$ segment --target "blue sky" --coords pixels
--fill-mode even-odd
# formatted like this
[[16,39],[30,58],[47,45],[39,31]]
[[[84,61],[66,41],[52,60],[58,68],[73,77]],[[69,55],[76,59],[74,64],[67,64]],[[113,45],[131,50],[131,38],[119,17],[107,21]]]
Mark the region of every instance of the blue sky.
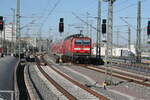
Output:
[[[86,33],[85,28],[86,30],[86,25],[74,16],[73,17],[72,12],[76,13],[76,15],[80,16],[82,19],[86,21],[86,12],[88,12],[91,16],[96,17],[97,15],[97,6],[98,0],[21,0],[21,26],[22,26],[26,25],[32,21],[38,25],[33,25],[33,26],[32,28],[31,26],[29,31],[26,30],[29,28],[24,28],[22,31],[22,35],[27,34],[25,33],[29,32],[28,35],[35,36],[34,34],[39,32],[39,24],[43,23],[42,31],[42,36],[45,37],[50,37],[50,33],[52,37],[56,39],[58,36],[59,38],[58,28],[59,18],[63,17],[64,18],[65,26],[65,31],[63,36],[65,36],[69,34],[73,34],[78,33],[81,28],[77,28],[77,26],[79,26],[84,27],[83,32]],[[117,0],[114,4],[114,26],[123,25],[127,25],[119,18],[122,17],[126,17],[124,16],[131,17],[136,17],[137,10],[137,0]],[[12,21],[12,16],[11,18],[12,13],[11,8],[16,8],[16,0],[1,0],[0,13],[1,16],[5,16],[6,20],[6,24]],[[150,17],[149,8],[150,0],[141,0],[142,2],[142,17]],[[102,2],[102,18],[107,18],[107,11],[108,7],[106,2]],[[127,34],[125,32],[127,32],[127,27],[119,27],[119,30],[124,32],[119,33],[122,37],[127,38]],[[134,19],[126,19],[132,26],[136,28],[136,18],[132,18]],[[132,41],[133,43],[136,37],[136,33],[134,29],[130,29],[132,30]],[[146,27],[148,19],[142,19],[142,27]],[[96,27],[96,19],[92,18],[89,18],[90,22],[92,22],[93,26]],[[53,11],[48,17],[48,15],[58,1],[59,1],[58,5],[56,7]],[[127,41],[120,37],[119,40],[122,43],[127,43]],[[96,34],[96,30],[93,30],[92,33],[93,38],[95,38]],[[114,32],[114,42],[116,42],[116,32]],[[116,27],[114,27],[114,31],[116,31]],[[145,33],[142,33],[142,37],[143,35]],[[43,24],[44,19],[45,21]]]

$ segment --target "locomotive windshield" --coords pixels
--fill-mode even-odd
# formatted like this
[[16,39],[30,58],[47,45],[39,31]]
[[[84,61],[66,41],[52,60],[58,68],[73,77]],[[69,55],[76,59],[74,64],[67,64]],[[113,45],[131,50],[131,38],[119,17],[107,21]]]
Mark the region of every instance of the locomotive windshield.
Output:
[[90,40],[75,40],[75,45],[90,45]]
[[75,44],[78,45],[82,45],[82,40],[75,40]]
[[90,45],[90,40],[83,40],[83,45]]

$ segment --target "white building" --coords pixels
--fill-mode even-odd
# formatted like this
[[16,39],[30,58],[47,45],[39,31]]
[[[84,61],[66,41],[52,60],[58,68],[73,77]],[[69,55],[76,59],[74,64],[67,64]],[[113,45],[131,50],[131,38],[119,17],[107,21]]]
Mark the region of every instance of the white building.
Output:
[[[5,25],[5,32],[4,32],[4,30],[2,31],[2,34],[0,35],[0,38],[2,38],[4,40],[5,37],[5,40],[7,40],[10,41],[11,43],[12,41],[15,42],[16,41],[16,31],[15,31],[15,27],[13,31],[13,27],[12,24],[7,24],[7,25]],[[5,34],[4,33],[5,33]]]
[[36,47],[37,46],[36,39],[35,37],[22,37],[21,39],[22,41],[26,41],[27,44],[33,47]]
[[[112,55],[114,56],[118,56],[116,57],[122,56],[122,51],[129,51],[129,49],[127,48],[113,48],[112,51]],[[106,48],[107,47],[101,47],[101,55],[104,56],[105,56]],[[131,47],[131,50],[130,50],[134,55],[135,53],[135,49],[134,45],[129,46]],[[96,55],[96,48],[95,46],[92,50],[92,54],[95,55]]]

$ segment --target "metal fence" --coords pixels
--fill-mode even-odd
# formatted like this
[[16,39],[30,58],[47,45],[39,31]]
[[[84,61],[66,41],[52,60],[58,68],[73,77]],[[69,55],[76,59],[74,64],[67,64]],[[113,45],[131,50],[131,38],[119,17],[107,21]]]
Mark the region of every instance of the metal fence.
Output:
[[0,100],[14,100],[14,91],[8,90],[0,90]]
[[0,100],[14,100],[14,91],[8,90],[0,90]]

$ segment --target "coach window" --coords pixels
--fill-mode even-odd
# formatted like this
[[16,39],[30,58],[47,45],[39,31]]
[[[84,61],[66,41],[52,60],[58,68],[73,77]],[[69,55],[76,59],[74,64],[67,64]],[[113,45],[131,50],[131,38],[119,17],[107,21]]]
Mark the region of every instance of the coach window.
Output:
[[90,45],[90,40],[83,40],[83,44],[86,45]]
[[75,45],[81,45],[83,41],[81,40],[75,40]]

